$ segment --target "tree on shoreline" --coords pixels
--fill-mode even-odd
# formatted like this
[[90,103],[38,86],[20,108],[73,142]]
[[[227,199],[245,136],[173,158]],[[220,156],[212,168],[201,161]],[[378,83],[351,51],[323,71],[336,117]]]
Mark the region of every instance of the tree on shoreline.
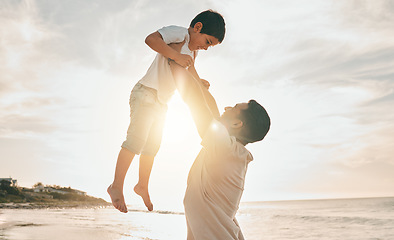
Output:
[[45,186],[41,183],[43,182],[38,182],[31,187],[35,188],[39,187],[43,187]]
[[[101,205],[105,205],[108,203],[103,199],[90,196],[80,193],[86,193],[81,191],[73,189],[70,187],[63,187],[56,185],[45,185],[40,182],[33,185],[33,189],[16,187],[11,186],[10,182],[3,179],[0,183],[0,203],[8,203],[12,202],[17,203],[25,202],[34,203],[41,203],[62,204],[65,202],[79,202],[85,204]],[[52,191],[33,192],[34,188],[52,188]]]
[[19,188],[11,186],[11,184],[9,181],[3,180],[0,183],[0,202],[8,202],[8,200],[15,201],[23,201],[25,198],[24,194],[22,192]]

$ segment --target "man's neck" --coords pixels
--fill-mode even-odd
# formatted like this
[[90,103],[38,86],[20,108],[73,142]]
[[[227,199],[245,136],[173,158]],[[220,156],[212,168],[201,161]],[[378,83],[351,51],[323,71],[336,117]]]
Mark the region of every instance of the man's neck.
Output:
[[223,122],[222,120],[221,122],[226,128],[230,136],[233,136],[237,139],[235,140],[245,146],[246,144],[247,146],[247,142],[243,140],[242,141],[242,137],[239,137],[238,132],[239,134],[239,131],[235,131],[235,130],[229,127],[224,123]]
[[247,145],[247,143],[243,143],[245,142],[241,140],[236,137],[237,142],[238,142],[245,146]]

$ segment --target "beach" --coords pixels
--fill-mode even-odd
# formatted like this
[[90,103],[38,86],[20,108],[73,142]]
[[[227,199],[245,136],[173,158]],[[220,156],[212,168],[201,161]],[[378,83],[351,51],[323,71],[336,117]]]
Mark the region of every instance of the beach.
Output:
[[121,214],[116,209],[108,208],[83,209],[79,208],[73,209],[6,209],[0,210],[0,240],[25,240],[29,239],[51,240],[55,239],[59,240],[74,239],[88,240],[123,239],[183,239],[186,233],[186,227],[184,223],[184,215],[175,213],[167,214],[162,214],[158,212],[149,213],[141,211],[132,211],[126,214]]
[[[366,198],[364,199],[311,200],[303,201],[251,202],[241,204],[237,217],[246,239],[259,240],[283,240],[287,239],[296,240],[331,240],[335,239],[348,240],[394,240],[394,198]],[[122,214],[110,207],[82,208],[78,208],[0,209],[0,240],[51,240],[55,239],[62,240],[71,239],[75,240],[128,239],[150,239],[167,240],[186,239],[186,226],[183,212],[161,211],[147,212],[142,209],[132,209],[128,214]]]

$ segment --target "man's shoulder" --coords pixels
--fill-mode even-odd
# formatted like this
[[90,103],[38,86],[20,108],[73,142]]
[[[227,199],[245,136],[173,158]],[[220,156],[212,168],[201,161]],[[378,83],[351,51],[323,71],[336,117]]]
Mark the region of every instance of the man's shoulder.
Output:
[[219,121],[215,119],[213,119],[208,128],[203,139],[203,145],[208,146],[215,146],[216,150],[218,147],[222,148],[227,149],[231,147],[231,144],[233,140],[228,131],[226,127]]
[[241,143],[239,142],[235,136],[230,135],[227,128],[221,122],[217,120],[213,120],[210,127],[211,131],[211,141],[215,146],[216,144],[216,149],[222,149],[225,153],[230,154],[236,156],[241,159],[247,159],[248,161],[252,161],[253,157],[249,150]]

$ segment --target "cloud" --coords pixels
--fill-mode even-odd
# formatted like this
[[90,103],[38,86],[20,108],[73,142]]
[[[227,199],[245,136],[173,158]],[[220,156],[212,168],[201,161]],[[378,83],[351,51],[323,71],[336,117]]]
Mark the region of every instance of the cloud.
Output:
[[53,59],[53,54],[45,50],[45,46],[51,39],[56,38],[56,33],[50,30],[50,26],[42,22],[35,6],[33,2],[29,1],[24,1],[16,3],[12,1],[1,3],[0,18],[0,70],[3,74],[0,78],[0,97],[8,93],[17,92],[26,90],[31,91],[36,91],[40,86],[40,74],[48,67],[48,63]]
[[359,29],[364,29],[376,31],[383,33],[387,33],[392,34],[392,29],[394,29],[394,6],[391,0],[375,0],[377,1],[363,0],[359,1],[354,0],[352,1],[346,1],[336,2],[334,6],[337,6],[338,12],[342,19],[341,23],[346,27],[355,27]]
[[[394,25],[393,5],[388,1],[347,1],[333,4],[326,1],[304,1],[295,3],[290,1],[251,1],[245,4],[241,1],[231,1],[225,5],[219,1],[127,1],[21,1],[4,0],[0,4],[0,121],[0,138],[3,154],[20,159],[27,158],[29,154],[20,152],[18,146],[27,146],[27,151],[33,151],[36,164],[52,162],[50,170],[69,164],[67,171],[81,176],[85,173],[74,170],[84,159],[85,169],[94,161],[105,163],[120,146],[112,140],[122,138],[128,123],[128,96],[133,84],[146,72],[155,54],[144,42],[145,36],[163,26],[173,24],[187,26],[196,14],[208,8],[218,10],[224,15],[227,25],[227,36],[222,44],[198,55],[197,66],[200,74],[212,82],[212,90],[219,103],[225,99],[224,105],[250,96],[265,104],[272,117],[273,125],[266,143],[272,148],[261,150],[261,145],[256,145],[254,153],[265,158],[279,159],[281,166],[277,170],[288,175],[301,169],[306,180],[317,164],[325,163],[339,163],[329,171],[348,173],[349,169],[363,168],[375,163],[390,164],[394,147],[391,143],[394,118],[391,109],[393,105],[394,47],[392,43]],[[255,177],[262,177],[259,170]]]
[[52,132],[56,129],[55,126],[44,117],[41,118],[36,116],[25,116],[13,114],[9,114],[11,115],[2,116],[0,123],[1,126],[0,131],[0,136],[3,137],[13,138],[16,137],[28,137],[33,134],[37,137],[37,134],[46,134]]
[[[361,50],[360,52],[356,52],[349,45],[345,45],[332,50],[317,50],[305,56],[302,56],[287,65],[290,71],[298,72],[294,78],[294,80],[304,84],[316,84],[325,87],[336,87],[340,86],[347,87],[361,87],[370,88],[375,82],[379,81],[381,89],[387,89],[387,84],[393,84],[392,79],[394,73],[392,61],[394,63],[394,46],[380,47],[376,49]],[[324,49],[325,45],[320,45],[320,49]]]
[[41,138],[46,134],[56,131],[57,129],[56,125],[53,121],[53,113],[61,102],[55,99],[39,97],[28,97],[23,96],[21,99],[17,98],[15,100],[11,99],[3,99],[0,102],[0,108],[4,110],[0,114],[0,137],[7,138],[33,138],[37,139]]

